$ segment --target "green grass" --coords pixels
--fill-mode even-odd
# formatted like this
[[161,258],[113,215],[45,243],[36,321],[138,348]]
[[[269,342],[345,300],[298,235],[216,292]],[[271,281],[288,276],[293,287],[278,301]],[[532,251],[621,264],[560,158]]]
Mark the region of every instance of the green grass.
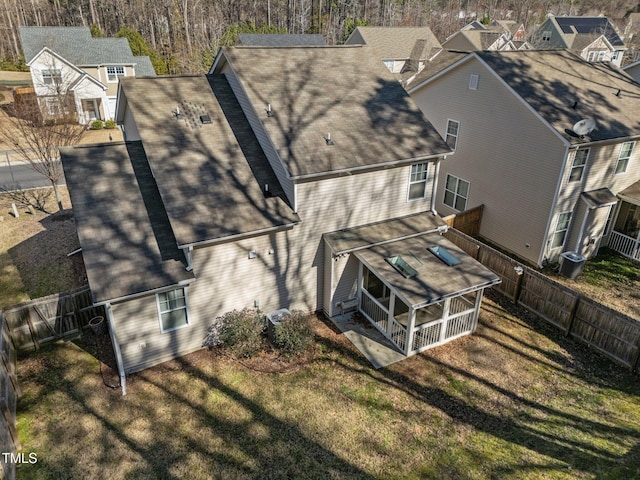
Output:
[[19,466],[18,479],[74,478],[199,479],[217,478],[250,479],[270,478],[419,479],[627,479],[640,477],[640,386],[635,376],[514,307],[503,309],[500,298],[492,294],[486,298],[478,333],[380,370],[374,370],[346,340],[320,321],[314,322],[318,352],[314,362],[290,374],[267,374],[247,368],[227,357],[205,351],[129,376],[127,397],[103,386],[96,360],[75,344],[59,344],[20,361],[19,374],[25,395],[19,404],[20,433],[25,453],[37,452],[38,464]]
[[640,264],[629,259],[607,248],[601,249],[596,257],[585,264],[585,268],[582,275],[582,280],[589,284],[600,287],[606,287],[613,284],[619,284],[628,285],[636,282],[640,282]]

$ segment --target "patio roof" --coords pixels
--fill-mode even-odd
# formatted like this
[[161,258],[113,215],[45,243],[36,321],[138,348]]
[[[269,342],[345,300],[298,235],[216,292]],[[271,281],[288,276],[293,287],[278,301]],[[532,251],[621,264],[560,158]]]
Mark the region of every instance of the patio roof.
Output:
[[[420,308],[466,293],[501,283],[498,276],[444,237],[436,233],[430,233],[358,250],[354,254],[363,264],[392,287],[406,304],[415,308]],[[416,272],[415,276],[406,277],[385,259],[400,255],[408,265]],[[428,250],[429,247],[443,247],[459,261],[454,265],[449,265]]]
[[422,212],[390,220],[373,223],[362,226],[340,230],[324,234],[325,239],[335,255],[341,255],[377,245],[436,231],[440,227],[445,227],[446,223],[439,217],[429,212]]
[[618,195],[623,198],[628,199],[635,200],[636,202],[640,202],[640,181],[633,184],[627,188],[619,192]]
[[591,208],[596,208],[613,205],[617,204],[617,197],[607,188],[598,189],[585,192],[583,192],[582,196],[589,206]]

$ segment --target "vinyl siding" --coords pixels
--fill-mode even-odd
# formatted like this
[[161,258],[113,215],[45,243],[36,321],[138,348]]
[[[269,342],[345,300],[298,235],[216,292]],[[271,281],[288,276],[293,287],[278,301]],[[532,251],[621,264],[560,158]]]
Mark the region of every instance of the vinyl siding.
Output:
[[[561,140],[489,71],[476,59],[472,59],[410,94],[414,100],[440,133],[445,136],[448,119],[460,121],[457,149],[441,165],[437,188],[436,209],[443,217],[456,211],[443,203],[446,175],[451,174],[471,183],[466,209],[484,204],[484,208],[480,234],[536,265],[545,246],[545,233],[566,154],[566,149]],[[471,74],[479,75],[478,87],[475,91],[468,88]]]
[[[127,106],[124,116],[123,129],[124,133],[124,137],[126,141],[135,141],[140,140],[140,136],[135,123],[131,110]],[[121,100],[121,105],[124,104]]]
[[[207,324],[195,318],[191,310],[190,287],[187,287],[190,325],[167,333],[161,333],[155,294],[122,303],[111,305],[117,334],[120,344],[125,373],[129,374],[191,352],[201,348],[206,332]],[[145,348],[140,348],[143,343]]]
[[295,200],[295,192],[293,183],[286,168],[275,149],[262,124],[247,97],[241,85],[230,66],[226,64],[222,71],[225,75],[255,135],[278,179],[291,205],[296,205]]
[[340,313],[340,310],[337,306],[339,302],[350,299],[355,297],[357,293],[357,286],[359,267],[359,260],[353,255],[349,255],[341,257],[333,263],[334,267],[333,272],[334,281],[333,279],[334,292],[331,299],[334,313]]

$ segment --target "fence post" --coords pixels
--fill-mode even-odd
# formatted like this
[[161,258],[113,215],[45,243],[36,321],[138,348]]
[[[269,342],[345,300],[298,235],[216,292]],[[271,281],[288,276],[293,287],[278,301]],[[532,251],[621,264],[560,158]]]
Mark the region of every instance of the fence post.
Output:
[[518,265],[514,267],[515,272],[516,270],[517,276],[516,285],[514,294],[513,303],[518,306],[518,301],[521,293],[523,280],[524,276],[525,270],[522,266]]
[[567,327],[565,329],[564,334],[565,336],[569,336],[571,332],[571,331],[578,308],[581,299],[580,295],[575,296],[575,301],[570,313],[569,320]]

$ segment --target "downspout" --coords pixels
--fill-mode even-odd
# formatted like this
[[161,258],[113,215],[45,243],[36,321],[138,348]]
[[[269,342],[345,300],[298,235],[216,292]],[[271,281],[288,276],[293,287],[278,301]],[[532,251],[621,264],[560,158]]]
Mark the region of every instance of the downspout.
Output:
[[125,396],[126,394],[126,379],[121,352],[115,328],[115,323],[113,317],[111,304],[106,302],[105,307],[106,315],[109,327],[111,334],[111,338],[119,374],[120,380],[120,384],[122,388],[122,395]]
[[436,216],[438,215],[437,211],[435,207],[436,203],[437,189],[437,185],[439,174],[440,166],[440,162],[445,159],[446,159],[446,155],[440,159],[436,160],[435,165],[434,178],[432,191],[431,208],[431,212]]

